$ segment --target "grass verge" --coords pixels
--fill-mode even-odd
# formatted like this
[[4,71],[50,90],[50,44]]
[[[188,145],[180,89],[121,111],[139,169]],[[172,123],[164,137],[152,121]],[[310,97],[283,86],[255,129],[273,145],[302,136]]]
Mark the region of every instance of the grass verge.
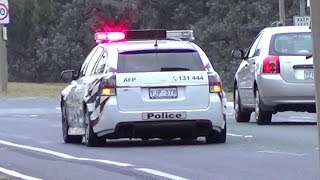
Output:
[[9,177],[5,175],[0,173],[0,180],[9,180]]
[[233,93],[230,93],[226,92],[227,103],[228,102],[233,102]]
[[8,85],[8,89],[7,92],[0,92],[0,97],[8,97],[12,98],[23,97],[59,97],[59,96],[61,92],[67,85],[68,84],[60,83],[43,83],[39,84],[35,83],[14,83],[10,82]]

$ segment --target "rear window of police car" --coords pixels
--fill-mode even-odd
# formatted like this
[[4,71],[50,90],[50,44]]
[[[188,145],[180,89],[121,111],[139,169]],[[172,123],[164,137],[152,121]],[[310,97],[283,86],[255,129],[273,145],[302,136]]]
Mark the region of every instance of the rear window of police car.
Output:
[[273,36],[272,41],[272,45],[270,51],[270,55],[289,55],[287,56],[294,55],[292,56],[299,55],[310,55],[313,53],[311,33],[284,33],[282,34],[278,34]]
[[121,73],[147,72],[175,71],[200,71],[205,70],[203,64],[199,55],[197,51],[193,50],[185,49],[159,49],[157,50],[149,50],[129,51],[123,52],[119,54],[118,65],[118,72]]

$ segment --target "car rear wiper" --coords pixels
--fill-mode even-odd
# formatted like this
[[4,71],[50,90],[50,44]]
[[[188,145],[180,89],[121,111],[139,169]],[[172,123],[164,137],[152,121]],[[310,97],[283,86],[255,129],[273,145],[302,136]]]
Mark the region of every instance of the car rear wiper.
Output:
[[307,59],[311,58],[312,56],[313,58],[313,54],[309,54],[311,55],[307,55],[306,58]]
[[177,67],[163,67],[159,70],[162,71],[190,71],[190,69],[189,68]]

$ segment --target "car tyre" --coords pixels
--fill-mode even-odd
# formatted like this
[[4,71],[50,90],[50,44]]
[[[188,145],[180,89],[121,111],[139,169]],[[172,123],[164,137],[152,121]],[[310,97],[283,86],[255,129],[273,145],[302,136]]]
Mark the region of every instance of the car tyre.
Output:
[[98,137],[96,133],[94,133],[91,123],[90,119],[89,114],[86,110],[84,114],[85,130],[85,143],[87,147],[98,147],[102,145],[102,144],[106,142],[106,139],[104,138]]
[[235,88],[234,93],[234,104],[235,118],[237,122],[250,122],[251,112],[245,111],[243,111],[241,103],[240,95],[238,90],[239,89]]
[[65,143],[71,143],[78,144],[82,142],[83,138],[81,135],[68,135],[68,131],[69,127],[67,118],[66,117],[66,111],[64,106],[61,107],[62,113],[62,129],[63,139]]
[[198,137],[184,137],[180,139],[183,141],[190,141],[188,142],[194,141],[198,139]]
[[212,131],[210,134],[205,137],[206,141],[207,144],[220,143],[224,143],[226,142],[227,126],[225,122],[224,130],[223,128],[220,133],[216,132],[217,131]]
[[258,125],[267,125],[271,123],[272,119],[272,113],[271,111],[267,111],[263,110],[262,102],[260,96],[259,90],[257,88],[255,91],[255,118],[257,122]]

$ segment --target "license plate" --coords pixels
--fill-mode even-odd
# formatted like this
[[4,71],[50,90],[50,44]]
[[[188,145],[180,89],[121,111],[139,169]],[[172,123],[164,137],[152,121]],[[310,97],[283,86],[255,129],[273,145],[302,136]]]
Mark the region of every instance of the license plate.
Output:
[[186,116],[186,112],[150,112],[148,113],[143,113],[142,116],[143,120],[175,120],[184,119],[188,118]]
[[149,91],[149,95],[150,99],[173,99],[178,97],[178,92],[176,87],[174,88],[150,88]]
[[304,79],[314,79],[314,71],[309,70],[305,70],[304,73]]

